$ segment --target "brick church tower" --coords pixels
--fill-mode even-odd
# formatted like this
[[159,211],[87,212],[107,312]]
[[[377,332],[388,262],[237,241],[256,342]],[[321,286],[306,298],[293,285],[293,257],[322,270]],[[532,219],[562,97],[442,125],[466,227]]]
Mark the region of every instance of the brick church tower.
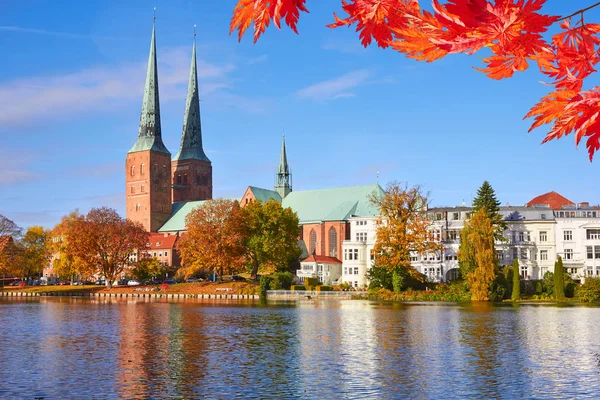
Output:
[[129,151],[126,158],[126,217],[142,224],[147,231],[156,232],[171,215],[171,179],[170,175],[171,155],[162,141],[159,99],[158,77],[156,55],[155,29],[153,25],[149,59],[137,140],[134,145]]
[[172,184],[173,202],[180,202],[212,199],[212,167],[211,162],[205,154],[203,150],[197,75],[195,33],[194,39],[188,90],[183,125],[181,142],[179,150],[173,159],[171,166],[173,180]]

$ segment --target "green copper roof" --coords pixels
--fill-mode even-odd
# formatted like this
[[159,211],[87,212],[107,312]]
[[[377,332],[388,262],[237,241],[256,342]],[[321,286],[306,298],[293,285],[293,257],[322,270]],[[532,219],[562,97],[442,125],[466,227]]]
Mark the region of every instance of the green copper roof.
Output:
[[280,157],[280,162],[278,170],[278,174],[282,174],[285,175],[289,174],[289,169],[288,165],[287,158],[285,143],[285,135],[283,135],[282,138],[282,145]]
[[270,199],[274,199],[279,202],[281,202],[281,197],[278,192],[271,190],[255,187],[251,186],[249,187],[253,194],[256,200],[259,200],[265,202],[269,201]]
[[130,153],[150,150],[170,154],[162,142],[159,99],[158,76],[156,54],[155,29],[153,25],[149,59],[141,114],[137,140],[134,145],[129,151]]
[[193,46],[192,57],[186,103],[180,148],[178,152],[173,159],[175,160],[196,159],[209,162],[210,161],[203,151],[198,88],[196,60],[196,45],[194,40]]
[[[196,201],[180,202],[172,204],[172,210],[171,215],[169,218],[157,232],[177,232],[186,230],[185,223],[185,219],[188,214],[195,208],[203,206],[208,200],[203,200],[201,201]],[[238,197],[237,199],[227,199],[230,200],[234,200],[241,201]]]
[[373,185],[341,187],[337,188],[291,192],[284,198],[282,203],[284,207],[289,207],[297,213],[302,224],[306,223],[326,221],[336,221],[347,220],[353,216],[376,216],[380,214],[378,208],[369,201],[369,196],[373,194],[378,196],[383,195],[384,191],[378,184]]

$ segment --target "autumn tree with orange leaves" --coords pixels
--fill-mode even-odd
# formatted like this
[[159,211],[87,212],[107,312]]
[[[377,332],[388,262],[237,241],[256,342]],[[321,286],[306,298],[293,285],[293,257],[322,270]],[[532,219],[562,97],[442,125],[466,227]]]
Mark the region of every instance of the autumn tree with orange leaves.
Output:
[[423,254],[442,250],[442,245],[434,241],[429,230],[431,223],[426,214],[428,201],[427,196],[418,185],[411,187],[396,182],[392,182],[387,185],[384,195],[372,195],[369,200],[379,208],[381,218],[377,227],[376,240],[373,250],[375,257],[375,264],[392,272],[398,272],[407,273],[417,279],[421,279],[421,275],[411,266],[410,254]]
[[76,218],[68,226],[66,232],[68,239],[69,253],[74,257],[83,261],[90,270],[105,277],[106,281],[106,286],[110,288],[117,277],[128,268],[134,267],[135,263],[130,256],[134,254],[139,254],[145,249],[148,242],[149,236],[141,224],[120,217],[114,209],[103,207],[91,209],[87,215]]
[[241,212],[238,202],[224,199],[209,200],[201,206],[192,210],[186,217],[186,233],[182,235],[177,245],[182,261],[183,267],[180,271],[186,278],[201,270],[206,269],[215,271],[222,275],[226,269],[230,274],[242,271],[245,266],[245,251]]
[[472,301],[486,301],[490,300],[492,284],[496,278],[498,270],[497,259],[494,246],[494,227],[485,209],[481,208],[471,216],[471,218],[465,222],[465,226],[461,231],[461,245],[458,251],[458,258],[461,265],[461,270],[464,270],[463,264],[467,263],[473,267],[466,274],[466,278],[469,285]]
[[[584,80],[593,73],[600,59],[600,24],[584,22],[584,12],[600,4],[599,2],[564,17],[541,14],[545,0],[448,0],[443,4],[437,0],[432,1],[432,12],[422,9],[419,0],[342,0],[342,9],[348,15],[342,19],[334,13],[334,20],[328,27],[356,26],[362,45],[366,47],[375,41],[380,48],[391,48],[412,59],[431,62],[455,53],[474,54],[485,48],[489,53],[483,60],[485,67],[476,69],[493,79],[511,78],[517,71],[525,71],[533,61],[547,78],[552,91],[541,99],[524,117],[535,119],[529,131],[547,124],[551,125],[543,143],[574,133],[576,145],[585,137],[590,160],[600,148],[600,85],[588,90],[583,90]],[[280,29],[282,19],[295,33],[301,12],[309,13],[305,0],[239,0],[235,7],[230,25],[230,33],[237,29],[239,40],[252,24],[255,43],[272,21]],[[561,31],[547,40],[542,35],[555,23],[560,24]]]

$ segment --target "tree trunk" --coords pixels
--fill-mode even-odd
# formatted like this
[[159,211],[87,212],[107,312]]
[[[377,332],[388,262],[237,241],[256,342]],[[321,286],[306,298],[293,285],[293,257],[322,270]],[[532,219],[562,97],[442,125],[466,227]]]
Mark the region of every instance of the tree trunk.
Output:
[[258,272],[259,264],[257,259],[253,259],[252,262],[252,269],[250,278],[255,280]]

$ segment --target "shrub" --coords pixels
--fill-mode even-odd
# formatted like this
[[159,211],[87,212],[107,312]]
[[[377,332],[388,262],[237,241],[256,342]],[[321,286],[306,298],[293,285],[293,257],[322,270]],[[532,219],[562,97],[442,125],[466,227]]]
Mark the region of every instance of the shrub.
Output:
[[564,291],[565,293],[565,297],[570,298],[574,298],[576,285],[573,281],[566,283]]
[[564,266],[563,265],[562,258],[558,256],[558,260],[555,262],[554,271],[554,290],[555,300],[559,301],[564,299],[565,291]]
[[262,276],[260,277],[259,286],[260,290],[259,291],[259,296],[261,300],[265,300],[267,296],[267,290],[270,290],[270,287],[272,279],[270,277],[266,276]]
[[339,285],[339,286],[342,291],[347,291],[351,289],[352,287],[352,285],[348,282],[344,282]]
[[331,286],[325,285],[321,285],[316,287],[316,291],[333,291],[333,288]]
[[492,301],[501,301],[504,299],[509,287],[509,283],[504,275],[505,274],[498,274],[495,279],[490,285],[490,290],[489,299]]
[[551,295],[553,295],[554,291],[554,273],[549,271],[544,274],[542,282],[543,286],[543,291]]
[[579,301],[585,302],[596,303],[600,302],[600,278],[586,278],[585,283],[576,289],[576,295]]
[[313,286],[311,287],[317,286],[319,282],[317,278],[304,278],[304,285],[307,286]]
[[306,289],[307,288],[303,285],[292,285],[291,288],[292,291],[305,291]]
[[289,272],[278,272],[269,276],[272,280],[270,286],[271,290],[289,290],[293,280],[294,280],[295,275]]
[[540,295],[543,291],[543,285],[542,281],[537,281],[535,284],[535,294]]
[[516,301],[520,300],[521,295],[520,292],[520,286],[521,284],[520,279],[519,268],[519,264],[517,259],[516,258],[513,262],[512,283],[512,290],[511,297],[512,301]]
[[237,293],[243,295],[253,295],[260,294],[259,292],[259,288],[257,285],[253,284],[245,284],[247,285],[238,288]]

